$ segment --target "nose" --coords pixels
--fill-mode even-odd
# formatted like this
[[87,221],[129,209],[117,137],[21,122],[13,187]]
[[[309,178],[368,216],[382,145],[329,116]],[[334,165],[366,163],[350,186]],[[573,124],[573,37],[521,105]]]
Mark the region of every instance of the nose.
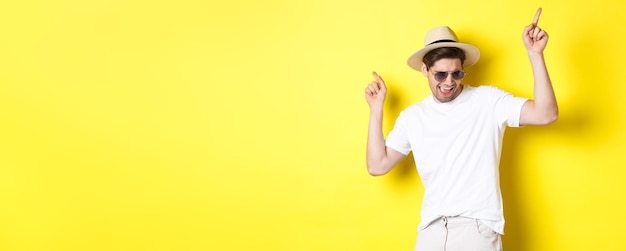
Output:
[[451,73],[447,74],[446,78],[442,83],[451,85],[452,84],[453,84],[455,80],[453,78]]

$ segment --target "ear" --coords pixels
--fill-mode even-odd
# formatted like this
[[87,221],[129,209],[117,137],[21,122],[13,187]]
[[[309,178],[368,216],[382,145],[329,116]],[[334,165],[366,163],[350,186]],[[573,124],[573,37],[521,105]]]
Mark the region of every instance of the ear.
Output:
[[428,70],[425,64],[423,62],[422,65],[421,70],[424,76],[427,77],[428,75]]

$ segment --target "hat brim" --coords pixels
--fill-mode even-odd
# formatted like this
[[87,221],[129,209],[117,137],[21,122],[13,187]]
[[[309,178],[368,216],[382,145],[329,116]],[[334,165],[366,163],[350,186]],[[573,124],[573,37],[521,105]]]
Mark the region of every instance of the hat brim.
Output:
[[445,47],[454,47],[462,49],[464,51],[466,58],[463,64],[463,68],[474,65],[478,60],[480,56],[480,53],[477,47],[469,44],[454,42],[442,42],[428,45],[414,53],[412,56],[410,56],[407,62],[410,67],[420,72],[423,61],[424,55],[434,49]]

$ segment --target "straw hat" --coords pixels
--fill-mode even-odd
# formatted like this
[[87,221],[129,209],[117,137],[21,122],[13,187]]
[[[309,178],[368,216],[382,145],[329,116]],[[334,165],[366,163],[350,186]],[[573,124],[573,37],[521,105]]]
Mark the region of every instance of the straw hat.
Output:
[[461,49],[465,52],[466,58],[463,64],[464,67],[468,67],[474,64],[478,61],[480,54],[478,48],[472,45],[463,43],[459,43],[456,34],[447,26],[440,26],[432,29],[427,32],[424,41],[424,47],[416,52],[409,58],[407,62],[410,67],[420,72],[424,55],[434,49],[444,47],[456,47]]

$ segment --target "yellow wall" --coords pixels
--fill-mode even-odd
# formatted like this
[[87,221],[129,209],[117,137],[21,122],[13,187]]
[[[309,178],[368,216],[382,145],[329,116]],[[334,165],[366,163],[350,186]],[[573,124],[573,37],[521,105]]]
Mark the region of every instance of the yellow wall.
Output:
[[365,170],[364,157],[368,112],[362,89],[371,81],[370,71],[376,70],[388,81],[389,93],[384,126],[387,133],[400,110],[428,94],[425,78],[405,65],[406,58],[421,46],[425,30],[441,24],[453,27],[462,40],[478,45],[483,55],[478,65],[468,69],[467,84],[493,84],[522,96],[532,95],[532,77],[521,39],[522,28],[531,21],[537,7],[545,8],[539,24],[552,35],[545,54],[562,113],[558,122],[547,127],[529,127],[507,131],[502,162],[502,183],[507,221],[504,250],[625,250],[623,235],[626,184],[623,160],[626,146],[624,97],[625,19],[623,13],[626,4],[615,1],[502,1],[498,0],[450,1],[361,1],[351,0],[281,1],[277,0],[191,1],[2,1],[0,10],[0,251],[54,250],[412,250],[423,188],[410,160],[404,162],[385,177],[370,177]]

